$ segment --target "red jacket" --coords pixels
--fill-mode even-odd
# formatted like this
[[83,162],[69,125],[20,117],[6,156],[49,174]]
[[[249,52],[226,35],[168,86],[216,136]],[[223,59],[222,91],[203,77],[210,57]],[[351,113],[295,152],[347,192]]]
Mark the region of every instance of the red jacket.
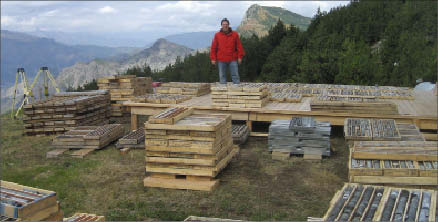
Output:
[[212,42],[210,53],[210,60],[215,61],[228,62],[237,60],[239,58],[241,59],[245,53],[240,40],[238,32],[232,31],[227,34],[223,32],[218,32],[216,33]]

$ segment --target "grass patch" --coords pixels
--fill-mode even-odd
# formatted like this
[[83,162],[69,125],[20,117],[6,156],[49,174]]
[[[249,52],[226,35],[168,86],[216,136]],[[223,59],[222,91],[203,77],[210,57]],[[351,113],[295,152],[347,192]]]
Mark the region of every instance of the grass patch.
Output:
[[144,150],[132,150],[126,155],[121,155],[113,145],[93,153],[83,159],[77,159],[66,156],[54,159],[46,159],[44,154],[52,149],[50,145],[52,137],[30,137],[22,135],[23,129],[21,121],[9,120],[7,115],[1,117],[1,155],[2,179],[30,186],[56,191],[66,217],[78,212],[87,212],[106,216],[107,220],[149,221],[154,220],[182,220],[191,215],[198,216],[250,220],[275,220],[304,221],[308,216],[322,217],[326,210],[333,195],[347,180],[347,167],[348,149],[341,134],[336,128],[331,142],[336,151],[334,155],[319,162],[311,162],[295,157],[287,161],[272,160],[267,150],[267,139],[252,137],[241,148],[240,156],[232,161],[228,167],[218,175],[220,186],[212,192],[146,188],[142,185],[145,176],[144,159]]

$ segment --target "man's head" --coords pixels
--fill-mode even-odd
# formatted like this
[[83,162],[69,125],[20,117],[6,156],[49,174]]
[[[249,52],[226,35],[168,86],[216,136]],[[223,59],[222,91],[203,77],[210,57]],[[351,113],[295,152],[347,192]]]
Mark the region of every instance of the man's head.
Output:
[[229,29],[229,22],[227,18],[225,18],[221,20],[221,27],[223,31],[228,31]]

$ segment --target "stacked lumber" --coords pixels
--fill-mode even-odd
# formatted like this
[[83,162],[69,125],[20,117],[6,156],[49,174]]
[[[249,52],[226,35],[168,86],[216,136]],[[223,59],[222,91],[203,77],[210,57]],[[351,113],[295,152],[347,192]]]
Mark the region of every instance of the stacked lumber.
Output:
[[79,93],[59,93],[48,99],[31,103],[33,104],[24,105],[23,110],[24,116],[23,120],[26,134],[29,135],[62,133],[77,126],[90,125],[99,125],[108,123],[109,109],[110,103],[108,91],[98,90],[100,91],[83,92]]
[[0,205],[2,219],[9,221],[11,221],[6,219],[11,217],[13,221],[62,221],[63,213],[59,206],[59,202],[57,201],[56,192],[20,185],[19,184],[2,180],[0,183],[0,192],[1,196]]
[[146,163],[146,172],[151,174],[144,179],[144,186],[149,187],[155,187],[175,189],[185,189],[211,191],[218,185],[219,180],[215,178],[221,170],[225,168],[231,160],[233,156],[237,154],[239,148],[234,147],[231,134],[231,119],[230,115],[215,114],[205,115],[192,115],[193,110],[188,108],[180,107],[176,109],[169,109],[151,118],[145,123]]
[[374,140],[376,141],[401,140],[400,132],[394,119],[379,119],[357,118],[347,118],[344,122],[344,136],[346,140],[364,140],[369,141]]
[[116,145],[116,147],[120,149],[127,148],[140,148],[144,149],[145,147],[145,140],[144,127],[143,129],[142,127],[138,129],[133,131],[119,139]]
[[356,141],[351,151],[349,161],[349,178],[350,182],[389,184],[418,185],[438,185],[438,143],[435,141]]
[[413,92],[412,88],[403,87],[383,86],[370,86],[348,85],[317,84],[286,83],[264,83],[268,86],[270,94],[281,93],[295,93],[300,94],[304,97],[317,97],[321,96],[342,97],[360,97],[365,98],[388,99],[399,99],[410,100],[414,99]]
[[353,97],[333,96],[320,96],[312,99],[310,105],[312,111],[321,111],[328,112],[341,113],[370,114],[398,114],[398,108],[393,102],[389,101],[381,101],[374,98]]
[[113,101],[126,101],[133,98],[134,96],[143,95],[147,93],[152,93],[152,79],[149,77],[137,77],[134,75],[116,75],[112,76],[102,77],[97,79],[97,84],[100,89],[106,89],[110,91],[111,99]]
[[55,157],[70,149],[81,149],[71,155],[76,156],[83,157],[94,150],[104,148],[112,142],[120,138],[124,135],[124,127],[120,124],[108,124],[101,126],[83,126],[77,127],[68,131],[63,135],[58,136],[54,138],[52,142],[52,146],[56,149],[47,153],[47,157]]
[[137,77],[134,75],[117,75],[113,76],[109,76],[96,79],[99,89],[105,89],[109,90],[111,99],[111,120],[114,121],[123,123],[129,120],[130,114],[129,108],[123,105],[124,102],[133,99],[137,96],[145,95],[145,94],[153,92],[152,85],[152,79],[149,77]]
[[184,221],[203,222],[240,222],[243,220],[236,220],[228,219],[216,218],[202,217],[192,216],[188,216]]
[[243,108],[260,108],[266,105],[269,101],[269,93],[266,85],[262,83],[242,83],[238,84],[217,84],[214,86],[212,86],[212,94],[211,92],[212,104],[214,106],[230,107]]
[[329,122],[324,122],[316,121],[311,117],[294,117],[290,120],[273,120],[269,128],[268,143],[269,152],[271,151],[274,159],[280,156],[287,158],[292,154],[302,154],[309,157],[316,156],[330,156],[330,135],[331,127]]
[[168,94],[188,95],[191,96],[201,96],[210,93],[210,84],[208,83],[195,83],[175,82],[171,82],[167,83],[162,83],[161,86],[156,88],[155,93]]
[[105,221],[105,217],[103,216],[98,216],[94,214],[84,213],[76,213],[71,217],[65,218],[64,217],[63,222],[78,222],[95,221]]
[[245,124],[233,124],[232,127],[232,131],[233,143],[238,145],[243,144],[247,141],[249,134],[250,133],[247,125]]
[[271,101],[289,103],[297,103],[301,102],[302,96],[301,94],[289,93],[272,93],[270,97]]
[[425,137],[424,136],[420,131],[420,129],[414,124],[397,123],[396,126],[399,132],[401,139],[399,140],[404,141],[426,141]]
[[142,96],[138,96],[133,99],[134,102],[141,103],[145,103],[164,104],[176,104],[181,103],[192,98],[192,97],[187,95],[171,94],[149,94]]
[[362,185],[354,183],[346,183],[343,188],[336,193],[331,200],[329,209],[324,216],[322,221],[436,221],[437,217],[437,191],[424,189],[414,189],[390,187],[374,186]]

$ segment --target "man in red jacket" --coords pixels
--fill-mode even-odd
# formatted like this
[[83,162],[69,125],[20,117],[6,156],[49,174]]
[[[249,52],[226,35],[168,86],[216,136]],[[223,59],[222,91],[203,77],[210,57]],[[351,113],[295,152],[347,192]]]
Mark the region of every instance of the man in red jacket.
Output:
[[229,26],[229,22],[225,17],[221,22],[221,30],[215,34],[211,47],[210,54],[211,63],[214,65],[218,64],[219,74],[221,84],[226,84],[227,81],[226,76],[226,69],[228,65],[229,67],[233,83],[238,85],[240,82],[240,78],[238,72],[238,64],[241,64],[243,57],[245,53],[240,40],[238,33],[232,30]]

